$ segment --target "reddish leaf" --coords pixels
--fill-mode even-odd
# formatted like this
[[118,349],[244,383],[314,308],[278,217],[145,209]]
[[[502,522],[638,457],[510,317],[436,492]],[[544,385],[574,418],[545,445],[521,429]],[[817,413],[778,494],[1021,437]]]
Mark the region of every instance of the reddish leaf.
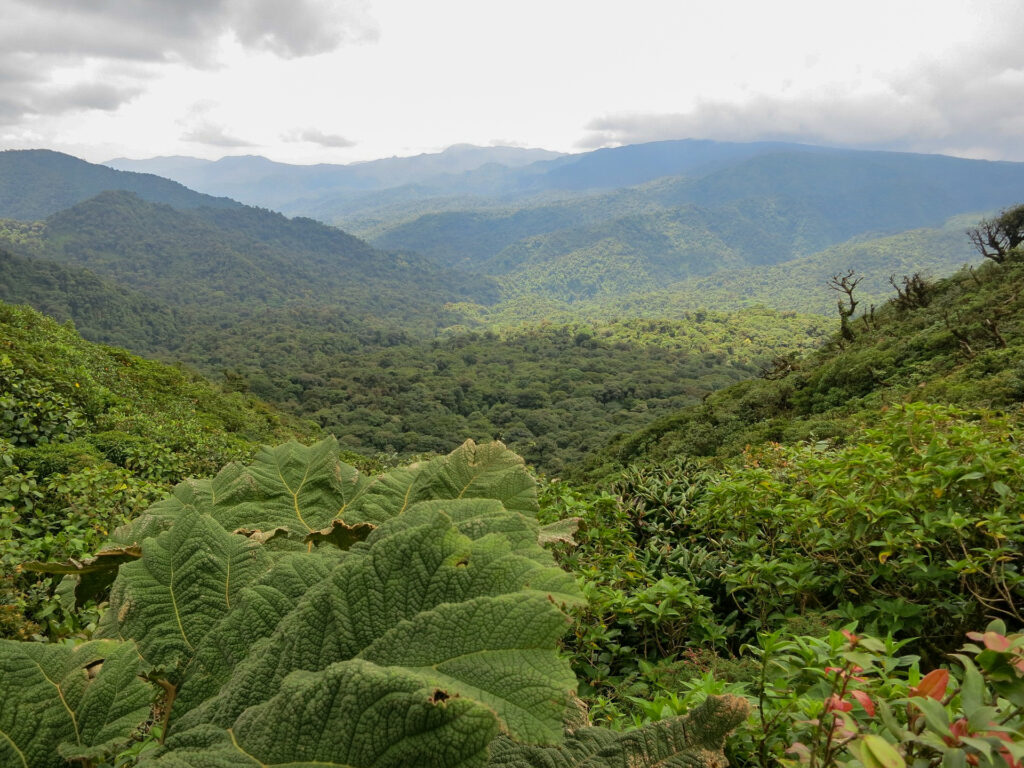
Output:
[[985,646],[990,650],[998,652],[1004,652],[1008,650],[1011,644],[1008,638],[1001,634],[993,631],[986,631],[983,636]]
[[851,694],[861,705],[869,716],[870,717],[874,717],[875,713],[875,707],[870,697],[866,692],[858,690],[852,690]]
[[941,701],[945,694],[949,681],[950,676],[948,670],[942,669],[937,669],[930,672],[921,680],[917,686],[911,687],[910,692],[912,696],[926,697]]
[[852,703],[842,699],[837,695],[833,694],[825,701],[825,711],[826,713],[834,711],[849,712],[853,707]]
[[967,718],[960,718],[954,721],[950,727],[951,734],[958,740],[970,734],[969,724]]

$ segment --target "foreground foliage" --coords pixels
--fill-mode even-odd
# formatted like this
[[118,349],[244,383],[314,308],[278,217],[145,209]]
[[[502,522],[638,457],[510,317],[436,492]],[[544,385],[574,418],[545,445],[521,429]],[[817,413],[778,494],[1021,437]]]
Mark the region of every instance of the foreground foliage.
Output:
[[[538,542],[565,537],[565,526],[540,527],[534,483],[520,459],[502,446],[467,443],[450,455],[369,478],[338,460],[335,440],[305,448],[295,442],[262,451],[252,465],[229,464],[213,480],[189,481],[116,534],[93,558],[27,567],[70,574],[79,597],[94,593],[117,574],[96,637],[107,638],[72,650],[65,646],[0,641],[0,753],[5,765],[60,766],[66,758],[94,766],[131,752],[127,745],[148,733],[159,739],[141,752],[144,765],[200,768],[243,764],[369,766],[484,766],[490,745],[502,732],[504,765],[533,764],[524,744],[558,745],[575,678],[556,646],[569,623],[564,609],[582,602],[575,581]],[[743,701],[724,700],[707,708],[667,742],[654,734],[646,746],[611,735],[585,764],[599,766],[679,760],[680,764],[723,765],[720,749],[726,732],[746,714]],[[27,712],[47,727],[25,727]],[[693,729],[710,718],[708,733]]]
[[0,636],[26,636],[40,631],[54,636],[78,629],[79,618],[67,612],[61,601],[50,597],[50,583],[14,570],[22,561],[82,557],[95,550],[114,529],[139,513],[188,475],[212,473],[228,461],[252,457],[259,441],[310,433],[311,427],[282,417],[266,406],[237,393],[224,393],[189,371],[147,361],[120,350],[84,342],[71,327],[58,324],[28,308],[0,305]]

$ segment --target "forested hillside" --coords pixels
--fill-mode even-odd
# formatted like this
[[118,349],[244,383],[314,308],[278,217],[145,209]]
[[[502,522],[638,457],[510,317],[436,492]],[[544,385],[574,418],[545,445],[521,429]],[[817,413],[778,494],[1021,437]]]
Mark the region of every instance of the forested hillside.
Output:
[[753,275],[762,267],[805,257],[849,239],[942,225],[945,219],[956,214],[979,214],[1004,204],[1024,187],[1024,167],[1016,163],[991,163],[889,153],[793,152],[761,155],[696,177],[672,177],[604,195],[508,208],[429,213],[375,232],[372,241],[380,247],[417,250],[445,263],[470,264],[486,273],[505,277],[506,295],[532,293],[567,302],[608,299],[730,269]]
[[[568,643],[594,719],[626,726],[674,717],[711,694],[743,695],[758,710],[726,745],[734,766],[870,764],[869,749],[898,766],[947,761],[1012,767],[1024,749],[1020,737],[1024,660],[1021,495],[1024,491],[1024,458],[1021,453],[1024,394],[1024,261],[1018,249],[1009,255],[943,280],[900,279],[897,299],[859,318],[820,350],[801,358],[781,357],[758,378],[736,384],[614,443],[589,467],[592,480],[578,487],[559,482],[548,485],[544,519],[580,518],[576,543],[561,550],[558,559],[581,576],[589,603]],[[1003,243],[1022,241],[1020,226]]]
[[379,452],[409,455],[424,451],[449,451],[464,437],[502,440],[547,474],[569,471],[614,434],[632,430],[656,417],[701,399],[711,391],[751,376],[774,355],[797,354],[820,344],[829,324],[819,317],[756,310],[735,313],[704,313],[671,321],[659,321],[527,326],[499,333],[493,331],[449,333],[432,340],[406,335],[389,339],[311,323],[262,331],[250,326],[196,340],[186,358],[199,366],[212,356],[228,370],[234,384],[317,422],[348,448],[373,455]]
[[145,201],[128,192],[107,192],[51,216],[39,227],[4,244],[13,252],[76,267],[83,267],[160,301],[231,317],[245,317],[255,310],[297,301],[311,306],[344,305],[346,315],[421,317],[444,302],[472,296],[486,303],[493,292],[487,280],[441,270],[422,258],[383,253],[342,232],[305,219],[290,220],[279,214],[246,207],[183,209]]
[[[93,551],[112,529],[130,519],[184,478],[210,473],[229,461],[251,457],[259,444],[316,435],[315,426],[284,415],[249,396],[220,390],[194,372],[145,360],[118,349],[85,342],[70,325],[61,325],[29,308],[0,303],[0,564],[4,567],[0,589],[0,626],[3,632],[30,632],[34,620],[44,624],[68,619],[46,595],[45,585],[27,575],[14,576],[13,567],[25,561],[81,557]],[[21,625],[24,610],[29,623]]]
[[[1021,336],[1024,320],[1024,265],[1017,259],[999,265],[991,261],[941,280],[912,281],[909,298],[892,302],[853,322],[853,340],[835,339],[806,359],[778,359],[766,375],[708,397],[699,408],[679,412],[618,443],[610,455],[623,462],[661,460],[676,456],[735,454],[745,446],[769,440],[783,441],[840,437],[846,430],[883,408],[905,401],[930,401],[963,406],[1014,410],[1024,398],[1024,347]],[[908,291],[907,284],[899,281],[902,292]]]
[[[561,322],[576,320],[598,321],[615,317],[675,318],[711,307],[728,311],[755,306],[835,317],[836,295],[827,288],[830,277],[855,266],[863,279],[857,294],[865,307],[882,304],[895,293],[890,279],[917,272],[932,279],[948,275],[965,265],[979,262],[983,258],[964,235],[967,227],[978,219],[974,214],[953,217],[941,227],[913,230],[885,236],[859,236],[811,255],[776,264],[721,268],[711,274],[666,283],[653,280],[639,263],[636,272],[622,279],[621,285],[658,285],[614,296],[598,295],[579,300],[564,290],[570,279],[580,285],[580,278],[557,272],[564,267],[557,262],[499,279],[505,299],[490,306],[462,304],[455,307],[469,326],[503,326],[529,320]],[[615,254],[608,253],[603,260],[594,253],[577,265],[596,278],[621,268]],[[599,283],[590,283],[586,290],[597,288]]]
[[[525,768],[529,766],[753,768],[1015,768],[1024,755],[1024,624],[1022,404],[1024,400],[1024,207],[979,223],[968,205],[1001,206],[1019,168],[873,154],[854,167],[844,152],[793,150],[798,160],[750,147],[677,159],[694,175],[581,198],[598,177],[560,157],[543,170],[560,201],[474,214],[472,228],[441,215],[430,249],[462,235],[464,259],[499,277],[471,274],[411,252],[382,251],[335,228],[254,208],[177,206],[113,188],[35,221],[1,222],[3,295],[43,307],[89,333],[194,366],[211,378],[83,341],[74,330],[25,307],[0,306],[0,630],[0,685],[0,764],[51,768],[227,768],[236,764]],[[663,147],[650,147],[633,180],[654,172]],[[975,252],[965,227],[989,259],[942,278]],[[749,191],[775,195],[743,198],[737,168],[747,168]]]
[[179,313],[170,305],[126,288],[85,269],[67,266],[46,260],[18,257],[0,249],[0,301],[27,304],[62,322],[73,320],[80,334],[93,341],[141,350],[150,351],[176,348],[181,342],[183,323],[179,324]]
[[147,201],[172,205],[179,208],[214,207],[219,208],[236,208],[240,205],[232,200],[201,194],[170,180],[149,174],[123,172],[87,162],[65,154],[48,150],[8,150],[0,152],[0,217],[30,221],[41,219],[109,190],[122,190],[130,192]]

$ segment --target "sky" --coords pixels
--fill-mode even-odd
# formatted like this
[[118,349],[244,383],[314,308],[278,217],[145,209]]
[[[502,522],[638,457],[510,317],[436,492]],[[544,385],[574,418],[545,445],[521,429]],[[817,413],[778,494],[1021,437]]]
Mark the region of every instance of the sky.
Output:
[[437,151],[456,143],[539,147],[568,152],[662,139],[775,140],[1024,161],[1024,2],[1017,0],[516,0],[0,0],[0,149],[50,147],[97,163],[116,157],[262,155],[287,163],[348,162]]

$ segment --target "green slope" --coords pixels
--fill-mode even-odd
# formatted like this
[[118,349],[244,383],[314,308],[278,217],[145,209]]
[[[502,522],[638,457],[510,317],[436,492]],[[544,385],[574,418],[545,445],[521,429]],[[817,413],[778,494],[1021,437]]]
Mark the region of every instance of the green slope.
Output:
[[117,279],[119,283],[169,302],[224,308],[225,303],[237,305],[232,309],[297,301],[317,305],[344,305],[350,314],[406,315],[431,310],[446,302],[470,295],[487,301],[489,288],[486,281],[443,271],[422,258],[384,253],[343,232],[307,219],[288,219],[282,215],[254,208],[180,210],[164,205],[148,203],[128,193],[107,192],[49,218],[40,237],[41,255],[55,261],[82,266]]
[[987,262],[979,268],[931,283],[928,306],[905,308],[892,301],[876,311],[874,321],[860,317],[853,326],[857,337],[852,343],[835,338],[819,352],[776,369],[768,378],[752,379],[709,396],[699,407],[679,411],[634,434],[620,436],[602,457],[604,468],[630,463],[662,461],[671,457],[731,454],[767,440],[790,442],[802,439],[843,438],[860,420],[877,418],[877,410],[893,403],[922,400],[973,407],[1017,409],[1024,398],[1024,260],[1018,258],[1002,265]]
[[521,327],[504,333],[454,332],[429,341],[412,335],[361,339],[331,326],[308,324],[303,329],[270,327],[249,342],[239,338],[237,344],[216,340],[220,363],[238,373],[252,392],[318,422],[324,430],[337,435],[344,446],[365,453],[413,454],[424,451],[448,451],[465,439],[501,439],[544,472],[556,473],[568,470],[618,432],[632,430],[724,386],[751,376],[773,355],[813,349],[825,335],[827,323],[823,318],[750,309],[740,313],[709,313],[698,319],[605,322]]
[[142,359],[119,349],[84,341],[70,324],[61,324],[27,307],[0,303],[0,635],[25,633],[39,629],[32,621],[54,628],[54,622],[73,621],[50,595],[45,583],[28,574],[12,572],[15,565],[24,561],[82,556],[96,548],[110,530],[130,518],[185,477],[209,474],[228,461],[251,458],[260,444],[316,434],[315,426],[283,415],[249,395],[223,391],[191,371]]
[[229,199],[213,197],[195,192],[175,182],[154,175],[119,171],[100,165],[92,164],[69,155],[48,150],[7,150],[0,152],[0,217],[31,221],[38,220],[109,190],[125,190],[151,202],[163,203],[180,208],[213,207],[222,208],[240,207],[239,203]]
[[531,294],[566,302],[616,297],[730,269],[777,264],[810,255],[852,239],[941,226],[950,216],[1001,207],[1024,194],[1024,164],[983,162],[936,156],[854,151],[777,152],[692,170],[690,175],[669,177],[615,192],[553,202],[496,203],[490,210],[441,211],[376,227],[375,243],[384,247],[422,251],[447,264],[472,264],[487,274],[505,276],[504,298]]
[[82,336],[96,342],[136,349],[174,349],[181,344],[183,323],[175,309],[153,298],[125,288],[86,269],[67,266],[43,259],[18,257],[0,249],[0,301],[27,304],[62,322],[72,320]]
[[[895,294],[889,279],[919,272],[932,280],[949,274],[965,264],[976,263],[981,258],[963,233],[966,227],[977,221],[977,215],[968,214],[951,218],[942,227],[912,230],[892,235],[858,237],[808,256],[772,265],[724,267],[709,275],[698,275],[675,281],[665,277],[656,281],[635,249],[609,243],[605,255],[596,248],[583,254],[527,268],[522,272],[499,279],[508,298],[489,307],[467,304],[455,306],[466,326],[514,326],[523,322],[586,320],[592,322],[622,317],[681,318],[703,310],[731,311],[758,306],[779,310],[836,317],[836,295],[826,287],[831,276],[852,269],[864,278],[857,292],[865,308],[882,303]],[[595,293],[600,287],[596,281],[586,282],[585,273],[597,278],[613,274],[621,294]],[[578,298],[590,292],[590,298]]]

